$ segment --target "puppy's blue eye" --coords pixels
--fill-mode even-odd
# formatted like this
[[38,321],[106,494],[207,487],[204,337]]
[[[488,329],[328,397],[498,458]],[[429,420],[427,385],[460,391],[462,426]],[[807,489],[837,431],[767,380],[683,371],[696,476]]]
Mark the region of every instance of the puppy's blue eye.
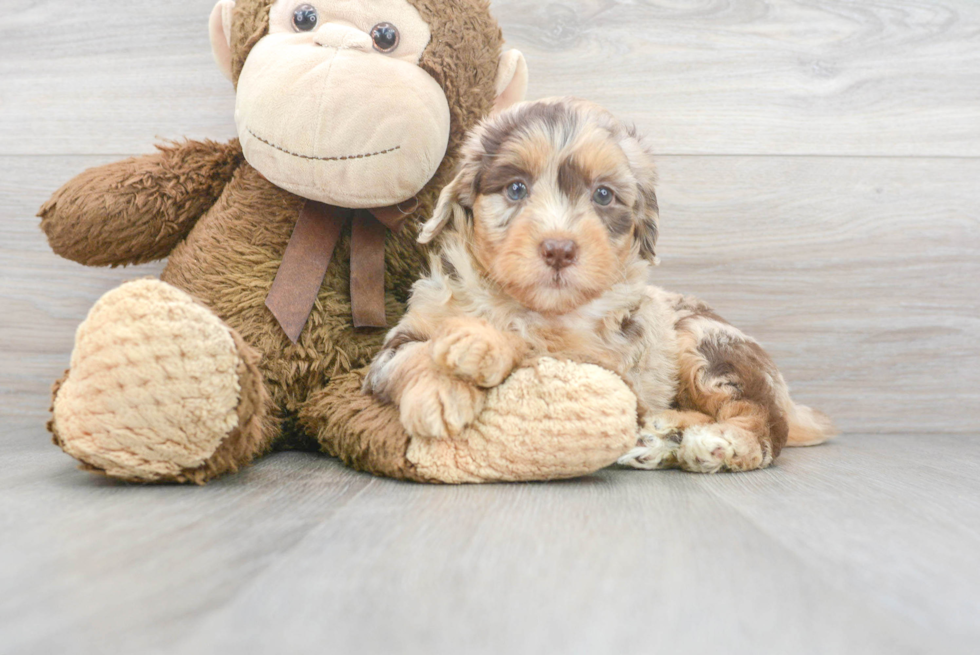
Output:
[[507,185],[505,192],[508,199],[514,202],[520,201],[527,197],[528,193],[527,187],[524,182],[517,181]]
[[293,26],[298,31],[311,31],[317,26],[318,20],[318,14],[316,9],[312,6],[308,4],[303,4],[296,8],[293,15]]
[[600,186],[594,191],[593,200],[597,205],[603,206],[607,206],[611,204],[615,196],[611,189],[604,186]]

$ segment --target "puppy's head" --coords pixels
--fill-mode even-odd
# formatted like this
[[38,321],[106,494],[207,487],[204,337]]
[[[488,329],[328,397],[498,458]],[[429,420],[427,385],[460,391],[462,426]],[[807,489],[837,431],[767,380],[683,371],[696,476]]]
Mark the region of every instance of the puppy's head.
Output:
[[594,104],[570,98],[522,104],[488,119],[474,131],[463,151],[460,173],[443,192],[432,219],[424,225],[419,241],[426,244],[445,230],[446,236],[465,246],[482,273],[525,307],[546,314],[565,314],[605,293],[642,259],[654,261],[658,227],[658,209],[654,187],[656,179],[651,156],[634,131]]

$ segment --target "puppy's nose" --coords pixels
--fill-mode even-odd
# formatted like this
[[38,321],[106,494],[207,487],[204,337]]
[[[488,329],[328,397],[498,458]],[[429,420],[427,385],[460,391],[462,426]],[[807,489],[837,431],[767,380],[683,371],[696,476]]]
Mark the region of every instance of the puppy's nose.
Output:
[[570,240],[549,239],[542,242],[540,249],[540,253],[546,264],[556,270],[560,270],[573,264],[577,261],[578,247],[577,242]]

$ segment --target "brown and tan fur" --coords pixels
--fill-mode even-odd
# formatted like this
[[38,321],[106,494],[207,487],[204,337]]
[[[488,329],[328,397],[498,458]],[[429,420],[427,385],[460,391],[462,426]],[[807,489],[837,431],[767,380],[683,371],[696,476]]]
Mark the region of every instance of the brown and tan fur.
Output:
[[[478,415],[488,389],[500,384],[514,368],[546,355],[596,364],[620,374],[637,394],[641,413],[638,444],[620,463],[638,468],[680,467],[691,471],[750,470],[769,466],[784,446],[817,444],[830,436],[833,428],[824,417],[791,401],[784,379],[759,344],[717,316],[705,303],[648,285],[659,230],[654,168],[649,150],[633,131],[594,104],[563,99],[524,104],[486,121],[469,137],[458,176],[443,192],[433,218],[424,227],[419,241],[440,240],[427,277],[415,284],[407,315],[388,337],[365,382],[365,390],[398,404],[405,429],[415,437],[455,436]],[[607,206],[595,199],[602,188],[614,198]]]
[[[404,455],[408,439],[396,422],[382,423],[372,417],[351,371],[368,364],[383,343],[384,331],[355,329],[351,319],[348,225],[336,251],[308,323],[297,345],[291,343],[264,304],[305,199],[275,186],[244,160],[238,139],[225,144],[188,141],[161,146],[158,153],[90,169],[63,186],[40,210],[42,228],[56,254],[89,266],[122,266],[170,257],[161,279],[193,296],[228,324],[242,344],[243,357],[256,364],[243,377],[242,387],[259,386],[255,401],[241,403],[253,409],[241,421],[249,430],[229,437],[235,443],[220,450],[213,465],[159,481],[204,481],[238,469],[278,444],[322,449],[361,468],[394,477],[416,478]],[[456,157],[467,131],[492,110],[495,96],[494,83],[503,37],[484,0],[408,0],[431,26],[432,40],[418,64],[444,89],[452,113],[448,152],[436,175],[419,195],[418,217],[431,213],[441,188],[451,179]],[[416,242],[418,223],[414,214],[401,232],[386,235],[386,313],[394,321],[403,311],[410,287],[424,269],[426,253]],[[236,81],[253,46],[268,33],[271,0],[238,0],[231,34],[233,76]],[[364,411],[349,415],[352,406]]]

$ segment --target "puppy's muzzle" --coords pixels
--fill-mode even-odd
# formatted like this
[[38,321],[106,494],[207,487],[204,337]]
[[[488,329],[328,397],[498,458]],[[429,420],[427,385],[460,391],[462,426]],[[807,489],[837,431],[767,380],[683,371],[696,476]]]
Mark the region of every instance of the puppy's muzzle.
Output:
[[568,240],[548,239],[543,241],[540,247],[540,252],[541,256],[547,265],[557,271],[561,270],[576,263],[579,249],[576,241]]

